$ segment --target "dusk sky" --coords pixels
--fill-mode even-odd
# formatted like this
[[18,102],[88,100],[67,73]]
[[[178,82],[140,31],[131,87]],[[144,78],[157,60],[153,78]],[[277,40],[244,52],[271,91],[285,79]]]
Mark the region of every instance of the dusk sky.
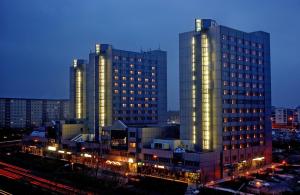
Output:
[[292,107],[300,105],[300,37],[300,1],[295,0],[281,1],[254,0],[248,1],[230,1],[172,0],[86,0],[53,0],[49,1],[33,0],[20,1],[12,0],[0,0],[0,97],[45,98],[69,98],[69,68],[73,58],[88,58],[89,51],[94,48],[95,43],[108,43],[119,49],[136,51],[160,48],[168,52],[168,109],[174,110],[179,109],[179,94],[178,33],[193,30],[194,18],[209,18],[214,19],[220,24],[248,32],[261,30],[271,33],[272,104],[276,106],[285,106]]

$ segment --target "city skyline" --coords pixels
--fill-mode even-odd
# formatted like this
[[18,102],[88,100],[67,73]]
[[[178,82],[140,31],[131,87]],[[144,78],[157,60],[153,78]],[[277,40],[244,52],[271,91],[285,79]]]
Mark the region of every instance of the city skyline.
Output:
[[[168,110],[179,110],[179,90],[178,33],[191,29],[194,18],[212,18],[223,24],[249,32],[253,29],[257,29],[270,32],[271,36],[272,68],[272,105],[294,107],[299,105],[300,92],[295,91],[294,95],[286,96],[290,93],[289,86],[300,81],[296,74],[300,71],[296,48],[298,40],[292,39],[299,34],[300,29],[296,22],[300,3],[295,1],[283,4],[278,1],[272,3],[272,10],[267,9],[270,5],[266,2],[234,2],[219,6],[221,1],[206,3],[204,8],[201,4],[204,2],[192,2],[188,4],[179,1],[171,2],[154,2],[141,4],[136,1],[122,2],[94,2],[87,4],[77,2],[73,5],[70,1],[64,4],[57,2],[40,3],[35,1],[17,2],[1,1],[0,23],[3,29],[0,33],[1,44],[0,48],[1,66],[1,76],[0,83],[10,83],[10,85],[0,85],[0,97],[33,98],[69,98],[68,73],[73,58],[86,58],[86,48],[92,49],[95,43],[100,42],[114,43],[115,47],[136,51],[160,48],[168,52]],[[289,25],[293,28],[284,28]],[[17,51],[19,57],[15,58]],[[183,3],[186,7],[182,10]],[[110,9],[102,9],[106,6]],[[105,10],[116,10],[111,12]],[[262,10],[257,10],[258,6]]]

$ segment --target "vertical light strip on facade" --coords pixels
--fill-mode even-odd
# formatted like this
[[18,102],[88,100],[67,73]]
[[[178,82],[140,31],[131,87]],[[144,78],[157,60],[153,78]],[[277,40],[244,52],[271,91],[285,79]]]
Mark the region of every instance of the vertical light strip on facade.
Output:
[[195,83],[196,77],[196,68],[195,51],[195,37],[193,37],[192,40],[192,121],[193,125],[192,134],[192,141],[194,145],[196,142],[196,87]]
[[100,125],[102,128],[105,124],[105,60],[103,56],[100,56],[99,74],[99,113],[100,111],[99,118]]
[[202,121],[203,141],[203,149],[210,149],[210,94],[209,90],[210,80],[209,59],[208,42],[208,38],[206,34],[202,34],[201,37],[201,44],[202,64]]
[[82,119],[82,93],[81,95],[82,91],[82,78],[81,71],[79,69],[75,69],[76,73],[76,81],[75,83],[76,87],[75,85],[76,95],[76,118],[80,119],[81,117]]

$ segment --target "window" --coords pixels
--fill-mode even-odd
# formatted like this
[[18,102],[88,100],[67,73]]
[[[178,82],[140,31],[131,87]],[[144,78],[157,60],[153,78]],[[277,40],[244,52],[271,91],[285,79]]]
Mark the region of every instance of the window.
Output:
[[130,142],[129,145],[130,148],[136,148],[136,143],[134,142]]

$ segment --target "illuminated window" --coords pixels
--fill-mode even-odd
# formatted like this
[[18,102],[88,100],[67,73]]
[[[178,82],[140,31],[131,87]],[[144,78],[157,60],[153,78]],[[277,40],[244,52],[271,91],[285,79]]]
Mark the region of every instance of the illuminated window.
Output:
[[136,143],[134,142],[130,142],[129,145],[130,148],[136,148]]

